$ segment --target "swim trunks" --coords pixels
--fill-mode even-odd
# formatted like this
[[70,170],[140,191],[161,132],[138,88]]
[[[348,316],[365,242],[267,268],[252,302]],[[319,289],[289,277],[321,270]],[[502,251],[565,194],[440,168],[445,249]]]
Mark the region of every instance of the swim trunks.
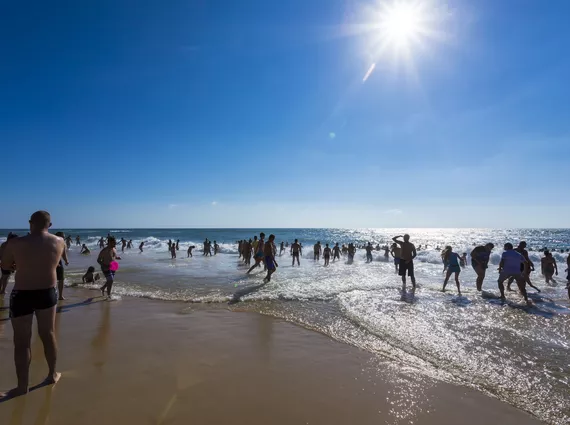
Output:
[[265,265],[268,270],[274,270],[276,269],[275,265],[271,256],[265,256]]
[[34,290],[12,290],[10,298],[10,318],[15,318],[32,314],[36,311],[48,309],[56,305],[58,300],[58,296],[56,288],[52,287],[53,288]]
[[394,258],[394,264],[398,265],[400,262],[400,258]]
[[461,269],[459,265],[451,265],[449,266],[448,267],[448,271],[451,273],[460,273]]
[[112,282],[114,280],[115,272],[109,269],[107,269],[101,268],[102,272],[107,280]]
[[400,261],[399,266],[399,276],[406,276],[406,272],[409,277],[414,277],[414,270],[413,261],[405,262],[407,261]]

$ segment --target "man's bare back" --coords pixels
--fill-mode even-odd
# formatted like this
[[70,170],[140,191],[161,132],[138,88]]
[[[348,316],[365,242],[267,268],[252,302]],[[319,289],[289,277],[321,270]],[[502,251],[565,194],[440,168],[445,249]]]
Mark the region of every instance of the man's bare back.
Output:
[[101,250],[99,255],[97,261],[101,266],[104,269],[108,269],[111,262],[117,259],[117,253],[115,247],[109,246],[107,246]]
[[414,244],[410,242],[401,241],[395,243],[399,243],[400,247],[401,247],[400,258],[405,261],[411,261],[415,256],[416,249]]
[[65,241],[58,237],[43,231],[43,233],[35,233],[14,239],[11,243],[6,246],[2,256],[2,264],[17,264],[17,271],[15,275],[15,290],[27,290],[48,289],[57,286],[56,268],[65,252]]

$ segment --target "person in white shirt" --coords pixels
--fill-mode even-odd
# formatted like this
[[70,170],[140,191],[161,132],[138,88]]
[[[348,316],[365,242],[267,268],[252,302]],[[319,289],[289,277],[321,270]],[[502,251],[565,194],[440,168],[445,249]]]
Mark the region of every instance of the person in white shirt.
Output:
[[516,281],[520,291],[528,305],[531,305],[526,290],[525,275],[523,275],[523,270],[525,270],[527,260],[518,252],[513,249],[513,245],[510,243],[505,243],[504,249],[499,266],[499,275],[498,284],[501,295],[501,299],[505,300],[505,294],[504,281],[512,277]]

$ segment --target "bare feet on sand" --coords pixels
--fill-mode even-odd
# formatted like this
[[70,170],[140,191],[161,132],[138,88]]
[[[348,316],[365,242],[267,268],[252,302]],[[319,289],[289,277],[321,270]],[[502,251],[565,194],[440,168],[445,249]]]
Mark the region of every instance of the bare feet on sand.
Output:
[[47,377],[44,381],[44,383],[49,385],[54,384],[55,384],[59,381],[61,377],[61,373],[57,372],[54,373],[54,374]]

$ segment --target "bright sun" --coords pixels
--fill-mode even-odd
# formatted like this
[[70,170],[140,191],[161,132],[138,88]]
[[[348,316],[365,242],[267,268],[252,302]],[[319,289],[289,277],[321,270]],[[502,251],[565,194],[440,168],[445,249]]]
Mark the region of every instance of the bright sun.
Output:
[[387,59],[393,61],[399,69],[398,64],[403,64],[408,71],[415,72],[414,58],[430,48],[430,44],[437,41],[443,41],[446,37],[444,31],[444,23],[449,16],[445,8],[438,7],[442,0],[375,0],[375,5],[371,5],[364,10],[367,23],[358,28],[367,33],[367,51],[373,62],[362,81],[366,81],[376,66],[377,62],[382,62]]

